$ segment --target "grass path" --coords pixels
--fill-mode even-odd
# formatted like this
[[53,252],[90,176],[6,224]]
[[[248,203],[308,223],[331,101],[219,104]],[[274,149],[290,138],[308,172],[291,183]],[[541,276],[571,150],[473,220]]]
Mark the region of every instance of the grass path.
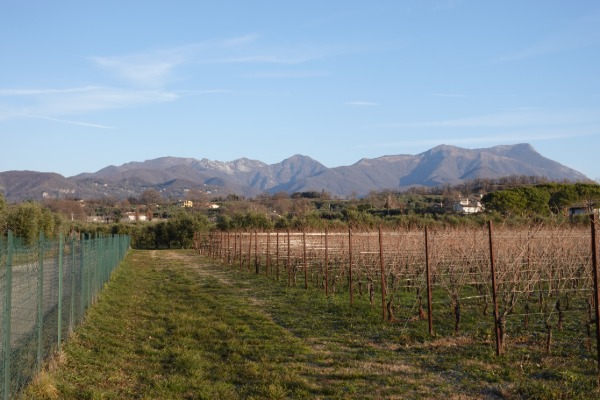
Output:
[[555,398],[592,398],[598,393],[582,390],[570,391],[570,381],[533,382],[508,359],[494,360],[492,346],[464,337],[420,341],[403,337],[396,327],[381,323],[376,312],[366,306],[350,308],[345,301],[325,298],[311,290],[294,289],[251,274],[225,270],[189,251],[132,251],[115,273],[82,326],[74,335],[52,367],[28,388],[24,398],[91,399],[279,399],[297,398],[316,399],[437,399],[520,398],[524,397]]

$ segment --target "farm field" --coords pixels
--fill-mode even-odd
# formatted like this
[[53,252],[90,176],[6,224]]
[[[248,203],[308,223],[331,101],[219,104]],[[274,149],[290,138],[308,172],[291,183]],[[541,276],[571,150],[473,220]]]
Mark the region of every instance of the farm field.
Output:
[[598,398],[596,360],[593,354],[582,351],[544,350],[542,346],[512,344],[510,351],[496,357],[492,329],[472,331],[482,317],[465,315],[460,332],[447,332],[431,338],[427,333],[427,320],[415,319],[401,323],[382,321],[381,314],[370,303],[368,294],[357,294],[352,306],[341,291],[324,297],[320,287],[288,286],[288,280],[260,275],[183,250],[132,251],[116,271],[82,326],[75,333],[61,354],[25,393],[25,398],[95,398],[280,399],[293,398],[322,399],[445,398],[449,399],[514,398]]

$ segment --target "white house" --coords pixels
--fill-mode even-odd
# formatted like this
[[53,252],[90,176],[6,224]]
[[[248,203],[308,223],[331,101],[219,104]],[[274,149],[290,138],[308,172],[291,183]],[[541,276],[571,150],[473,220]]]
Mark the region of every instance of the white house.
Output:
[[467,198],[461,199],[454,206],[454,211],[459,213],[466,214],[474,214],[479,213],[483,211],[483,207],[480,201],[472,199]]
[[141,221],[147,221],[148,217],[144,214],[140,214],[133,212],[127,212],[125,215],[125,220],[130,222]]

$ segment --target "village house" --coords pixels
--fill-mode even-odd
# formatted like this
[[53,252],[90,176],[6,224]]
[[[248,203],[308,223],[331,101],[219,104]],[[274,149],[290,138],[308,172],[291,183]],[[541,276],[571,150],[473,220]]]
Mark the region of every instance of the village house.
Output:
[[467,214],[475,214],[479,213],[483,211],[483,207],[480,201],[481,195],[478,199],[468,198],[460,198],[458,202],[454,206],[454,211],[458,213]]

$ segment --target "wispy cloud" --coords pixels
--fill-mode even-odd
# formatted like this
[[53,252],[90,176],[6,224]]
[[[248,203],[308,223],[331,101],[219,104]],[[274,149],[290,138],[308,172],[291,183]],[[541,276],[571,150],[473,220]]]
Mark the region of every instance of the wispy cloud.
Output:
[[321,77],[325,77],[330,75],[330,73],[326,71],[293,70],[292,70],[284,70],[280,71],[264,71],[247,73],[243,75],[244,78],[251,79],[284,79],[288,78],[295,79],[310,78]]
[[85,87],[68,88],[60,89],[38,89],[40,88],[33,89],[29,88],[25,89],[0,89],[0,97],[23,96],[23,97],[30,96],[55,95],[86,92],[95,90],[100,88],[96,86],[87,86]]
[[22,116],[25,118],[41,119],[60,123],[64,124],[81,126],[102,129],[116,129],[115,127],[92,123],[62,119],[45,116],[35,115],[31,115],[23,114]]
[[379,104],[374,102],[364,101],[349,101],[345,103],[346,105],[354,107],[371,107],[378,106]]
[[600,23],[600,16],[589,16],[569,24],[564,28],[520,50],[508,54],[502,55],[494,59],[490,60],[491,64],[517,61],[530,58],[583,48],[596,46],[600,46],[600,30],[597,28]]
[[432,96],[437,97],[457,98],[465,98],[469,96],[462,94],[443,93],[433,93]]
[[478,128],[500,128],[517,127],[540,126],[550,126],[570,124],[580,124],[598,121],[599,119],[596,112],[576,111],[564,111],[560,112],[526,109],[521,110],[498,113],[462,118],[433,121],[393,123],[386,123],[371,125],[366,128]]
[[74,115],[94,111],[123,108],[155,103],[170,102],[179,98],[180,94],[175,92],[156,90],[142,90],[115,88],[107,88],[95,86],[80,87],[59,89],[0,89],[0,97],[7,98],[18,97],[20,101],[15,101],[13,106],[3,106],[4,119],[29,117],[60,121],[71,121],[61,119],[66,115]]
[[[185,67],[190,67],[206,64],[260,64],[297,65],[339,54],[344,54],[351,50],[341,46],[335,47],[320,45],[293,44],[279,45],[270,44],[258,34],[250,34],[237,37],[204,41],[186,45],[116,56],[93,56],[86,58],[98,67],[114,75],[125,82],[136,87],[153,88],[161,88],[178,79],[178,70]],[[307,77],[322,76],[323,72],[288,71],[284,77]],[[264,73],[264,77],[276,77],[277,73]],[[254,77],[261,77],[258,72]]]
[[410,140],[388,141],[362,144],[355,146],[358,148],[381,148],[404,147],[435,146],[440,144],[457,145],[492,144],[534,142],[564,139],[568,139],[576,137],[583,137],[593,135],[595,131],[584,129],[575,132],[571,130],[569,131],[552,131],[532,133],[533,132],[513,132],[504,134],[484,135],[465,137],[442,137],[423,139]]
[[161,60],[140,58],[134,59],[126,59],[114,57],[92,57],[91,60],[99,66],[115,73],[121,78],[127,81],[144,86],[159,87],[164,85],[168,80],[173,69],[183,62],[180,60]]
[[163,87],[173,80],[176,69],[184,65],[197,62],[210,54],[225,52],[229,52],[234,48],[244,47],[258,40],[259,36],[255,34],[249,34],[241,36],[229,38],[203,41],[195,43],[123,55],[109,56],[91,56],[87,59],[97,66],[114,74],[118,77],[131,84],[144,87]]

